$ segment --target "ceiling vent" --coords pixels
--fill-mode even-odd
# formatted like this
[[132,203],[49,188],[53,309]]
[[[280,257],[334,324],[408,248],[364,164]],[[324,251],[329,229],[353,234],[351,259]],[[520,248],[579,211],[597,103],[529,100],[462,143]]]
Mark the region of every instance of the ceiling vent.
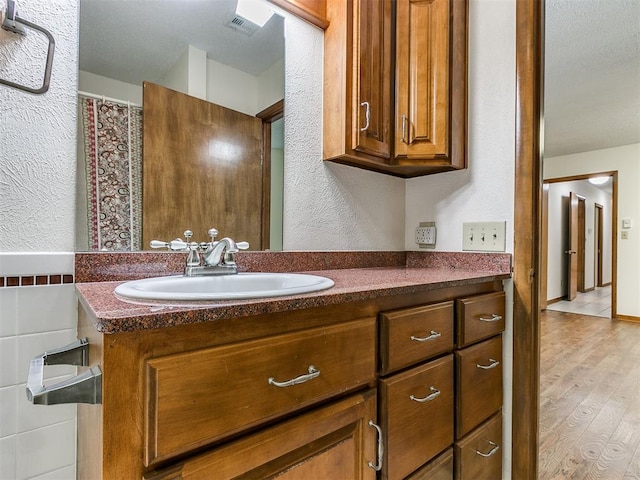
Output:
[[241,33],[245,35],[250,36],[257,31],[260,27],[246,19],[236,14],[224,24],[228,27]]

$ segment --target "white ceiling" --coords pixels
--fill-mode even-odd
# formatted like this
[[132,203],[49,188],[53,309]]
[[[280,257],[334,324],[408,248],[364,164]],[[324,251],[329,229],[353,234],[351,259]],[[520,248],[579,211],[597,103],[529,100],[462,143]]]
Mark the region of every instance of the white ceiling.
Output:
[[81,70],[139,85],[144,81],[157,82],[175,63],[190,45],[207,52],[208,58],[254,75],[260,74],[284,56],[284,25],[282,17],[275,15],[250,37],[223,25],[234,16],[237,0],[80,0],[80,19],[79,62]]
[[545,31],[545,133],[544,147],[545,157],[549,157],[606,148],[640,142],[640,0],[546,0]]

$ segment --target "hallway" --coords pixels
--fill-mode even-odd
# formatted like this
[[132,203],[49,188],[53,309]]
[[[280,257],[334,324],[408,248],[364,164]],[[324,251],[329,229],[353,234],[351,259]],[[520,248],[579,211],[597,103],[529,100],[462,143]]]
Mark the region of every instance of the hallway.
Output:
[[539,458],[539,479],[590,479],[623,480],[640,479],[640,324],[547,310],[541,313],[541,352]]
[[557,311],[602,317],[611,318],[611,285],[603,287],[597,287],[592,291],[585,293],[578,293],[576,298],[572,301],[562,300],[548,305],[546,309],[550,310]]

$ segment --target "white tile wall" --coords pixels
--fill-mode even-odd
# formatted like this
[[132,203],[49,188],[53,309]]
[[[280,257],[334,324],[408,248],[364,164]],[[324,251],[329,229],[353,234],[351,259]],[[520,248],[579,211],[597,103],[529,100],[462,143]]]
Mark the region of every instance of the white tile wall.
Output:
[[[32,405],[26,398],[25,385],[30,359],[47,350],[68,344],[77,338],[77,303],[74,286],[71,284],[11,287],[0,287],[0,480],[20,480],[27,479],[50,480],[76,480],[76,406],[72,404],[51,406]],[[0,253],[0,276],[51,275],[73,274],[74,253]],[[46,385],[51,385],[75,373],[75,368],[68,366],[48,366],[45,370]]]

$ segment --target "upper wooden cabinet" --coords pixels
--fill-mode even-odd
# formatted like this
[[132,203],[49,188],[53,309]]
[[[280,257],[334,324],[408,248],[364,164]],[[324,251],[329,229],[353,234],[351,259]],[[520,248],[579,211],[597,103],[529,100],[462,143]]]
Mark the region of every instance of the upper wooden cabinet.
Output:
[[468,0],[327,0],[327,14],[330,24],[325,33],[324,124],[324,159],[402,177],[411,177],[466,168],[467,81],[467,22]]

